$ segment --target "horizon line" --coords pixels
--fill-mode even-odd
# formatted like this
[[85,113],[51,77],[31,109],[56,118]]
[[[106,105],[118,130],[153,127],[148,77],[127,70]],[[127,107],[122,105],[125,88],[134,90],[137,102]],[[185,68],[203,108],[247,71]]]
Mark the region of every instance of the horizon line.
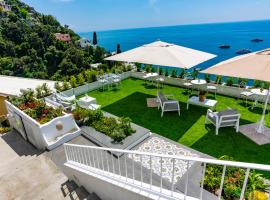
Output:
[[142,29],[155,28],[166,27],[183,26],[201,25],[219,24],[236,23],[243,22],[241,23],[249,22],[266,21],[270,21],[270,18],[266,18],[268,19],[262,19],[246,20],[234,21],[230,21],[212,22],[193,23],[187,24],[180,24],[168,25],[154,26],[136,27],[114,29],[115,28],[109,29],[92,30],[86,31],[76,31],[77,35],[78,34],[93,32],[98,32],[115,31],[125,30]]

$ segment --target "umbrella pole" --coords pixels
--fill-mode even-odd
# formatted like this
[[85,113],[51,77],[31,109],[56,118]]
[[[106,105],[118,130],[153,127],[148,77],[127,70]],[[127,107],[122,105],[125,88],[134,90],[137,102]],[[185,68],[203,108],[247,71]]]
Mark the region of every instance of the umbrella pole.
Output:
[[264,129],[264,124],[265,114],[267,109],[270,93],[270,86],[269,86],[266,99],[264,107],[263,113],[258,126],[256,131],[258,132],[256,133],[263,133]]

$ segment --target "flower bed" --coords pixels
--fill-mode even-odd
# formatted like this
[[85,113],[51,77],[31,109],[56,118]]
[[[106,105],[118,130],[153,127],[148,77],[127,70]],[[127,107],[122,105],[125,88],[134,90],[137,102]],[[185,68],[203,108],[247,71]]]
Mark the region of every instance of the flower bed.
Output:
[[[222,197],[227,200],[231,200],[240,199],[241,192],[245,176],[246,170],[241,168],[231,167],[227,167],[227,168],[224,180],[224,186],[222,192]],[[205,173],[204,188],[210,192],[218,196],[220,192],[220,186],[222,175],[223,167],[215,165],[208,165]],[[259,193],[262,195],[269,186],[266,184],[264,179],[261,174],[256,173],[255,171],[251,171],[248,180],[247,186],[245,192],[245,199],[254,200],[253,196]],[[219,159],[224,160],[234,160],[228,156],[224,156]]]
[[47,105],[46,104],[43,100],[39,100],[34,97],[34,92],[31,90],[25,90],[27,91],[22,91],[22,95],[19,97],[14,97],[10,99],[10,102],[28,115],[39,123],[44,124],[48,122],[57,117],[63,116],[63,112],[62,109],[58,108],[53,108]]
[[29,141],[31,143],[37,148],[41,150],[47,149],[50,150],[80,135],[80,129],[75,122],[72,115],[62,112],[62,109],[56,108],[49,106],[42,100],[37,100],[37,94],[32,90],[25,90],[27,91],[22,91],[22,95],[18,97],[14,97],[9,99],[11,101],[6,101],[6,105],[9,113],[9,119],[10,125],[20,133],[24,139]]
[[131,126],[131,120],[128,118],[118,118],[106,116],[105,117],[101,110],[95,110],[97,111],[89,110],[82,109],[78,107],[73,111],[73,115],[75,119],[78,123],[80,125],[90,126],[113,139],[116,142],[120,142],[127,137],[133,134],[135,131]]

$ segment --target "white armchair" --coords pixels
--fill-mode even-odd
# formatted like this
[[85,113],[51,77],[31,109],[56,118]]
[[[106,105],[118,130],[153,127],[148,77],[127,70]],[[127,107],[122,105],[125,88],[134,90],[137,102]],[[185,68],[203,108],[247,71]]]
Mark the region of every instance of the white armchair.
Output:
[[229,109],[227,110],[218,112],[214,112],[210,109],[208,109],[205,121],[205,123],[207,123],[209,122],[216,126],[216,134],[217,136],[219,132],[219,128],[224,127],[232,127],[232,126],[236,128],[236,132],[240,132],[239,131],[240,113],[236,110]]
[[179,117],[180,115],[180,106],[178,101],[176,100],[169,100],[168,97],[173,95],[166,95],[166,97],[163,93],[159,92],[158,93],[157,97],[158,103],[158,110],[160,107],[162,111],[161,116],[162,117],[163,117],[163,113],[166,112],[174,111],[178,111]]

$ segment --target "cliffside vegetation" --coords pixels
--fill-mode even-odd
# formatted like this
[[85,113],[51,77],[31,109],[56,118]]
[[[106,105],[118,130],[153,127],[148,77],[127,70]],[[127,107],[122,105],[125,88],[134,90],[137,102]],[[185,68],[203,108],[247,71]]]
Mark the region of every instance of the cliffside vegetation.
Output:
[[[76,75],[89,69],[91,63],[102,62],[105,53],[104,49],[98,46],[95,47],[91,46],[84,48],[79,47],[76,41],[81,38],[66,25],[62,26],[53,16],[38,13],[33,8],[18,0],[6,0],[5,2],[12,6],[12,10],[9,12],[0,9],[0,74],[24,77],[35,78],[59,80],[69,80],[71,75]],[[55,39],[55,33],[62,33],[69,34],[72,40],[68,43]]]

